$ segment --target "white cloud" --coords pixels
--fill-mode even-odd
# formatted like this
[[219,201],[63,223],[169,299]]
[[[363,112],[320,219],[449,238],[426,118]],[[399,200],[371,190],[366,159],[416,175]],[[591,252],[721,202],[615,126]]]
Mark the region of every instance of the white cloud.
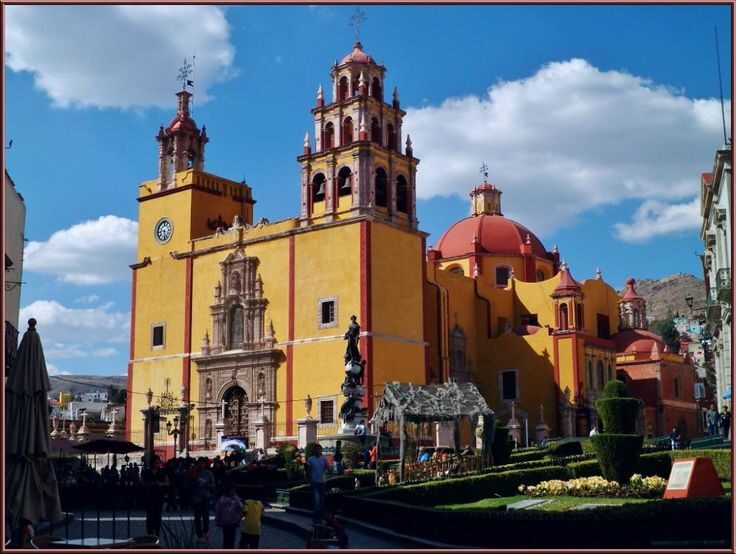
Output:
[[654,200],[645,200],[633,216],[631,223],[616,223],[614,226],[617,238],[626,242],[637,243],[642,243],[656,237],[673,233],[699,229],[702,223],[702,218],[700,214],[700,197],[695,197],[691,202],[680,204],[667,204]]
[[67,371],[59,369],[58,367],[53,364],[47,362],[46,364],[47,370],[48,375],[52,376],[61,375],[71,375],[71,373]]
[[[410,131],[415,153],[422,161],[417,177],[419,198],[454,195],[466,198],[469,190],[480,182],[479,167],[484,161],[489,167],[489,180],[503,190],[503,214],[531,225],[542,236],[574,223],[581,213],[629,199],[656,200],[661,219],[650,227],[664,233],[680,229],[665,224],[668,202],[676,204],[692,197],[698,190],[700,173],[707,170],[722,135],[720,105],[716,99],[690,99],[666,87],[656,86],[646,79],[620,71],[601,71],[581,59],[550,63],[531,76],[517,81],[499,82],[489,88],[487,97],[470,96],[445,100],[441,105],[408,109],[404,128]],[[627,240],[631,235],[617,229],[619,239]]]
[[111,357],[117,355],[118,353],[116,349],[111,347],[101,348],[96,350],[92,352],[92,355],[96,357]]
[[88,295],[80,297],[75,300],[75,302],[80,303],[88,303],[90,304],[99,301],[99,296],[92,294],[93,295]]
[[151,106],[171,107],[173,93],[180,86],[175,79],[182,60],[196,54],[196,89],[198,104],[208,101],[207,89],[214,84],[225,81],[233,75],[234,48],[230,42],[230,29],[222,8],[214,6],[181,5],[47,6],[8,6],[6,10],[6,63],[14,72],[27,71],[33,73],[36,87],[46,92],[57,107],[100,107],[139,108]]
[[137,222],[112,215],[105,215],[93,221],[87,221],[56,232],[45,242],[32,241],[27,244],[24,254],[24,269],[37,272],[55,275],[64,282],[81,285],[104,284],[128,279],[131,275],[128,265],[135,262],[137,235]]
[[52,352],[63,357],[76,357],[67,354],[85,354],[105,347],[99,344],[124,343],[129,340],[130,312],[112,312],[113,304],[109,303],[95,307],[83,309],[69,308],[53,300],[38,300],[21,308],[19,319],[25,321],[32,317],[37,320],[37,329],[44,345],[45,353],[48,344],[49,358]]

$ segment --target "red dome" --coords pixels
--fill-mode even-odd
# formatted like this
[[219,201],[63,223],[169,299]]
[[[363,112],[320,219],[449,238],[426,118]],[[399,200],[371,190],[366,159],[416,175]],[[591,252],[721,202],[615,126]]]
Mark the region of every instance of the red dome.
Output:
[[356,42],[354,46],[354,50],[343,58],[342,63],[343,64],[351,62],[364,63],[375,63],[373,59],[369,54],[365,53],[362,49],[362,45],[360,42]]
[[526,243],[528,237],[532,247],[532,253],[537,256],[547,258],[547,253],[541,241],[530,231],[522,225],[512,220],[500,215],[481,214],[463,219],[457,222],[446,231],[435,246],[435,250],[441,251],[441,258],[450,258],[467,256],[475,252],[473,241],[476,236],[480,246],[480,252],[484,253],[508,255],[521,255],[521,246]]
[[652,332],[640,329],[634,330],[626,330],[618,333],[613,336],[617,353],[633,354],[634,350],[638,353],[648,353],[652,351],[654,345],[656,344],[659,352],[665,351],[665,343],[660,336]]

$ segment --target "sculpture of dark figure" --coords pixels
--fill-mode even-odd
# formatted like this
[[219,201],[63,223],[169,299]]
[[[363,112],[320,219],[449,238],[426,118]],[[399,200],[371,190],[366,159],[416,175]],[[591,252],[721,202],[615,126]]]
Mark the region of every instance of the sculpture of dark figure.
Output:
[[364,360],[359,363],[349,363],[345,369],[345,379],[342,387],[343,391],[345,387],[355,388],[355,387],[363,385],[363,378],[366,361]]
[[357,317],[353,315],[347,332],[345,333],[344,338],[348,343],[344,357],[346,364],[350,362],[357,363],[361,363],[361,356],[358,347],[358,343],[360,335],[360,327],[357,321]]
[[340,409],[340,417],[343,421],[348,422],[353,420],[357,414],[361,414],[366,410],[359,405],[360,400],[353,397],[347,397],[343,403]]

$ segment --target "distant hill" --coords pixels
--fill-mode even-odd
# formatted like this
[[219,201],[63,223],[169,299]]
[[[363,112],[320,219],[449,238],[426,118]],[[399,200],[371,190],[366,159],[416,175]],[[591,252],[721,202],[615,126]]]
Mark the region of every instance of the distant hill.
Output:
[[[704,281],[690,274],[679,273],[656,280],[652,279],[636,280],[636,290],[647,302],[647,315],[655,319],[663,319],[676,314],[689,314],[690,312],[685,299],[689,296],[693,296],[693,315],[703,314],[706,295]],[[623,294],[623,288],[618,293]]]
[[117,389],[122,389],[126,388],[127,376],[116,376],[64,375],[62,376],[49,376],[51,388],[48,394],[49,397],[58,398],[59,392],[64,391],[70,392],[74,394],[83,392],[106,391],[112,386]]

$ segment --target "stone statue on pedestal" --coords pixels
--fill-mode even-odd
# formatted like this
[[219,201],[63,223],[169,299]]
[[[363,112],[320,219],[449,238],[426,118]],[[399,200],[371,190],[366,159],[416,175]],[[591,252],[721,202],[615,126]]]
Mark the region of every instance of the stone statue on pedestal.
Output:
[[360,327],[357,322],[357,318],[354,314],[351,318],[351,323],[343,338],[348,341],[344,358],[344,363],[345,378],[340,390],[346,398],[340,409],[340,417],[343,422],[342,432],[352,432],[359,421],[363,420],[366,415],[366,409],[362,407],[362,398],[365,392],[363,386],[363,377],[366,361],[362,359],[358,346],[360,335]]

